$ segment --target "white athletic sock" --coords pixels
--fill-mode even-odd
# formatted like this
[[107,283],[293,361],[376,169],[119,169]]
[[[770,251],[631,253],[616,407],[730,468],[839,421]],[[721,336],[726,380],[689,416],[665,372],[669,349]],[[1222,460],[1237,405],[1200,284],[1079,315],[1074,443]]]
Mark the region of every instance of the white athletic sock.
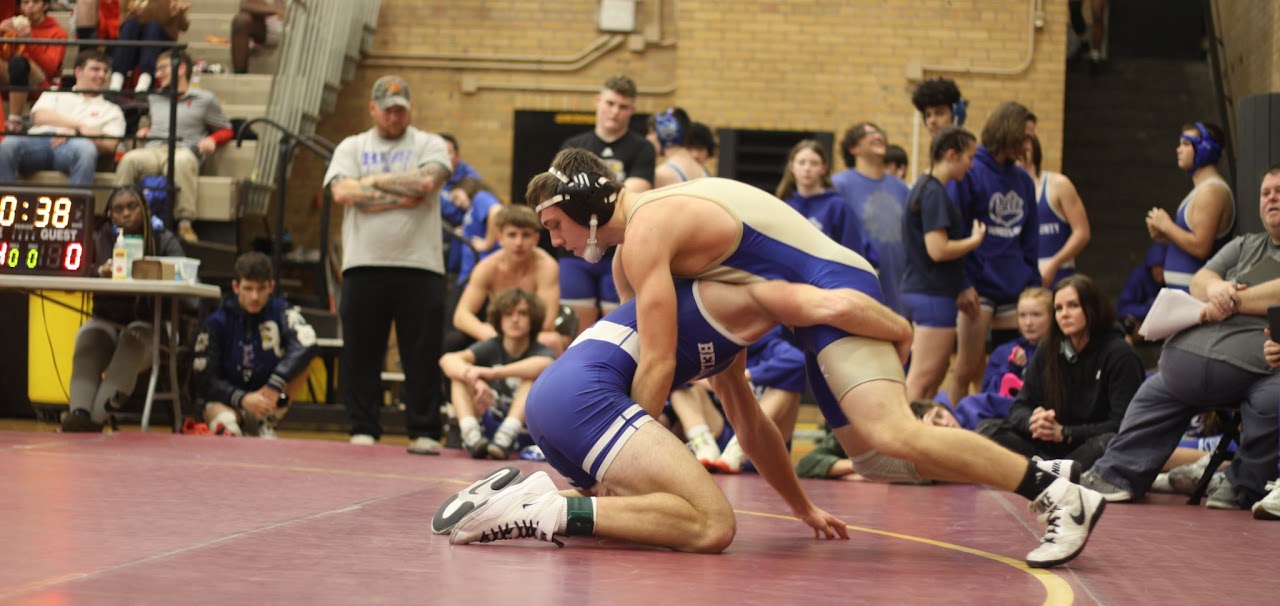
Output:
[[506,417],[503,421],[495,433],[494,439],[494,443],[505,448],[513,444],[516,438],[523,427],[523,425],[520,421],[510,417]]
[[686,431],[686,435],[690,442],[692,441],[698,436],[702,434],[710,435],[711,433],[708,425],[704,424],[701,424],[689,427]]
[[152,81],[152,75],[145,73],[140,74],[135,88],[135,92],[147,92],[150,88]]
[[476,444],[482,436],[482,432],[477,419],[473,417],[458,419],[460,434],[464,444],[468,446]]
[[226,432],[234,436],[242,436],[242,431],[238,424],[236,414],[233,412],[226,411],[218,414],[210,424],[210,428],[215,432],[219,424],[223,425]]
[[123,73],[115,72],[111,76],[108,88],[113,91],[120,91],[123,86],[125,77]]

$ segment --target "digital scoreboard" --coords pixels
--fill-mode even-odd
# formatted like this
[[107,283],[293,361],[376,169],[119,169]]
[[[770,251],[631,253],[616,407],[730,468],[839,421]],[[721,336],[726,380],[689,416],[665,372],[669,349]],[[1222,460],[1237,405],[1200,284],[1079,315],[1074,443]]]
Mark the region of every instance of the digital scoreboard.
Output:
[[93,250],[93,216],[94,196],[90,189],[55,188],[11,185],[0,185],[0,274],[18,274],[84,276],[94,267]]

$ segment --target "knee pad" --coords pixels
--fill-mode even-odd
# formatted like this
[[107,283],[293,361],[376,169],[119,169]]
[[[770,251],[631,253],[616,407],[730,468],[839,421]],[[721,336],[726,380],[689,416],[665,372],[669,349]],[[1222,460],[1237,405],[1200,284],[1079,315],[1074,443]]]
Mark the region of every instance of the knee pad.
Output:
[[883,482],[918,482],[925,479],[918,474],[913,463],[905,460],[884,455],[873,449],[855,457],[851,457],[852,466],[857,473],[872,481]]
[[10,83],[14,85],[25,85],[29,84],[30,72],[30,63],[24,56],[16,55],[9,59],[8,66]]

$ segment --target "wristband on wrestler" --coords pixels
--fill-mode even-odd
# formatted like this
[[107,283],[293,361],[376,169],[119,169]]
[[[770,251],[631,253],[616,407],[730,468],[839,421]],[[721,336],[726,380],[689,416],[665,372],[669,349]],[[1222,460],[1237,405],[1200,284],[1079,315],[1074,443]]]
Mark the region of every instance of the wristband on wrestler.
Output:
[[570,536],[592,536],[594,531],[594,505],[591,497],[567,497],[567,503],[568,514],[565,535]]

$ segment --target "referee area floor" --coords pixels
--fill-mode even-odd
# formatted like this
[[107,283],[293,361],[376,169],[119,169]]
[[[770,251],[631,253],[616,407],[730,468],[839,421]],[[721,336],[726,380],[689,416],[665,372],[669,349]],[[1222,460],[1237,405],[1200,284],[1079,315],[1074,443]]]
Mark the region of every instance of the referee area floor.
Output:
[[[402,445],[352,446],[341,442],[286,439],[272,441],[128,432],[97,435],[0,430],[0,603],[9,604],[348,604],[649,604],[674,598],[682,604],[1140,604],[1274,603],[1280,582],[1272,567],[1280,550],[1280,523],[1255,521],[1247,511],[1225,512],[1185,506],[1185,497],[1156,495],[1141,504],[1110,504],[1085,552],[1070,565],[1046,571],[1029,569],[1021,561],[1044,530],[1017,496],[968,485],[896,486],[836,481],[803,481],[813,501],[850,525],[850,541],[816,540],[758,475],[716,476],[737,513],[738,537],[722,555],[688,555],[585,537],[564,538],[565,548],[534,540],[455,546],[429,530],[429,519],[442,501],[499,465],[450,450],[438,457],[408,456]],[[562,488],[568,485],[544,463],[513,461],[527,473],[546,469]]]

